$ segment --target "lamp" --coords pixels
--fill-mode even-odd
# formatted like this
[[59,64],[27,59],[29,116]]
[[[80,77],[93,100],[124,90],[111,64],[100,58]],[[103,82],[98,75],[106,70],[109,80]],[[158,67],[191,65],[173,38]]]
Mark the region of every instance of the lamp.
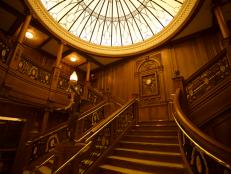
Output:
[[69,83],[72,85],[76,85],[78,80],[78,77],[76,71],[75,71],[71,74]]
[[70,77],[69,83],[69,87],[68,91],[73,92],[78,95],[82,95],[81,94],[83,90],[80,84],[77,83],[78,79],[78,77],[76,71],[73,71],[73,72]]

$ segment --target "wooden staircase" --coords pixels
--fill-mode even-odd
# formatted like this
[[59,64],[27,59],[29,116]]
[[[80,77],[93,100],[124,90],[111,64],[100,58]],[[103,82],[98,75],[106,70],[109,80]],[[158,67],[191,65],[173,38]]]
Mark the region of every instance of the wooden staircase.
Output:
[[101,174],[114,174],[118,173],[135,174],[184,174],[188,173],[183,163],[183,160],[180,152],[180,148],[178,142],[177,132],[177,128],[174,122],[170,121],[153,121],[151,122],[139,122],[130,129],[123,137],[112,151],[101,164],[97,168],[96,173]]

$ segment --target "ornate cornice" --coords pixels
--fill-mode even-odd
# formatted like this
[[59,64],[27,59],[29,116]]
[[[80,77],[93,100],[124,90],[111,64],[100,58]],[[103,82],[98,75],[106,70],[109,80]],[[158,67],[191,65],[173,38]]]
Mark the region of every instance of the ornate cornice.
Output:
[[161,45],[162,44],[172,37],[181,29],[191,16],[199,3],[200,0],[186,0],[178,13],[174,18],[162,31],[150,38],[142,42],[127,46],[119,47],[100,46],[95,44],[90,43],[80,39],[66,30],[61,25],[57,23],[47,11],[44,7],[40,0],[27,0],[26,2],[31,10],[33,15],[35,15],[48,30],[61,40],[67,43],[76,48],[89,53],[97,55],[115,57],[129,56],[142,53]]

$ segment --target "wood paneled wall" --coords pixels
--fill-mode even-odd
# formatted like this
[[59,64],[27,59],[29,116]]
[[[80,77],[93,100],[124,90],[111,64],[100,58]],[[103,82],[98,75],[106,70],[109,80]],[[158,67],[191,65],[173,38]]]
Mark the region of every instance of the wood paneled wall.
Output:
[[162,120],[171,119],[168,114],[167,104],[171,93],[174,93],[175,91],[173,84],[172,78],[178,74],[175,72],[179,71],[181,76],[182,76],[186,79],[203,65],[209,61],[212,58],[224,47],[222,41],[220,34],[216,30],[215,35],[213,30],[210,30],[181,41],[176,41],[171,43],[164,47],[156,49],[150,52],[140,56],[109,67],[96,72],[96,82],[94,82],[94,86],[99,89],[104,90],[109,90],[112,94],[121,98],[127,100],[132,97],[133,94],[139,94],[139,85],[138,78],[135,77],[136,67],[136,62],[145,57],[151,55],[160,54],[163,68],[163,85],[161,90],[165,93],[160,101],[159,104],[154,104],[151,106],[144,107],[140,107],[140,120],[155,120],[157,119]]
[[213,29],[204,32],[184,41],[173,44],[169,47],[173,61],[173,65],[174,71],[178,70],[180,71],[180,75],[184,77],[186,79],[195,72],[203,65],[218,54],[224,47],[220,33]]

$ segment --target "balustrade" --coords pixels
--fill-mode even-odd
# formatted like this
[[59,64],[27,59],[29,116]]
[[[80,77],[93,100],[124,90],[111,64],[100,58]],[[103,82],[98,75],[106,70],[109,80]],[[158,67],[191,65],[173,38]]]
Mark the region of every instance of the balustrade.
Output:
[[70,158],[60,167],[52,173],[54,174],[62,172],[66,168],[70,167],[70,164],[73,164],[72,169],[75,171],[73,172],[81,174],[91,170],[91,167],[96,164],[96,163],[118,140],[123,134],[126,129],[136,120],[137,115],[137,104],[136,99],[132,99],[112,114],[98,123],[98,124],[91,129],[78,141],[81,145],[83,143],[87,144],[82,148],[86,150],[81,150]]
[[204,174],[231,173],[231,149],[228,147],[220,143],[211,137],[204,133],[191,122],[183,112],[180,105],[180,90],[178,89],[173,101],[172,112],[174,118],[179,128],[180,132],[180,140],[182,148],[189,165],[191,169],[194,174]]
[[23,55],[22,55],[21,59],[18,65],[18,69],[17,70],[21,73],[26,75],[32,79],[40,82],[47,85],[50,85],[51,79],[51,73],[45,70],[40,67],[39,67],[34,64],[27,58]]
[[224,81],[229,77],[231,76],[231,68],[226,48],[221,53],[217,55],[214,59],[204,66],[198,71],[186,80],[185,85],[185,89],[187,97],[188,102],[190,105],[194,105],[194,104],[197,100],[201,98],[210,91],[214,90],[216,86]]
[[63,142],[68,140],[69,135],[67,123],[65,123],[52,131],[48,132],[48,133],[41,136],[31,141],[28,141],[26,145],[26,153],[28,157],[28,165],[40,158],[53,151],[56,145]]

